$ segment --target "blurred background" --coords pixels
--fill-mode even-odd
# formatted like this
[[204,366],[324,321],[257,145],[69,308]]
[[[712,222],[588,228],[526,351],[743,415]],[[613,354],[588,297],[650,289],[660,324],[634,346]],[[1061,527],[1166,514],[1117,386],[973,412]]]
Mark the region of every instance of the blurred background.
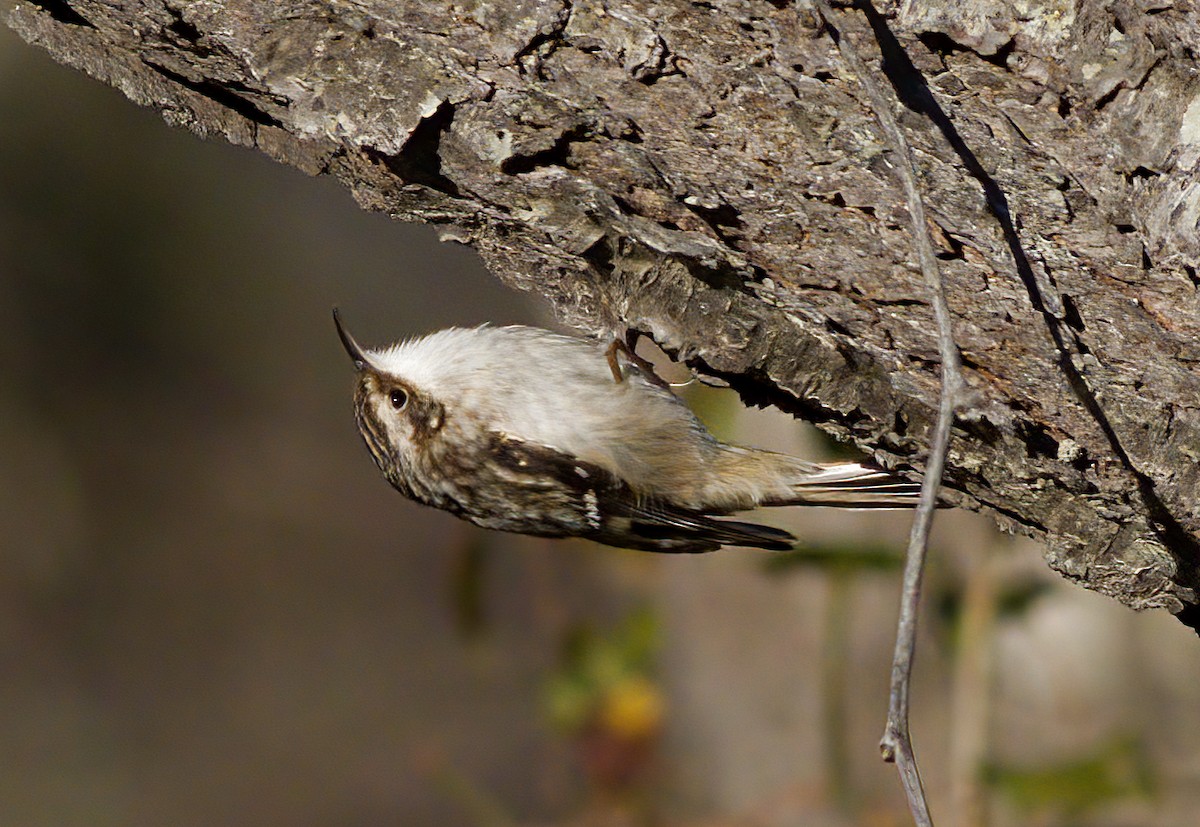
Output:
[[[432,230],[361,212],[333,181],[308,178],[254,153],[171,129],[109,88],[56,64],[0,27],[0,825],[675,825],[679,827],[907,824],[907,813],[894,769],[878,761],[906,515],[777,510],[763,518],[806,539],[800,551],[783,555],[744,551],[674,557],[489,533],[406,501],[385,484],[360,443],[351,418],[352,372],[329,319],[336,303],[360,341],[375,345],[451,324],[553,322],[540,302],[504,289],[466,248],[437,244]],[[916,668],[914,737],[935,817],[941,825],[1194,825],[1200,804],[1200,640],[1166,614],[1138,615],[1049,574],[1034,543],[1001,535],[976,514],[941,513],[936,524]],[[806,426],[771,411],[746,411],[729,392],[688,390],[699,412],[723,437],[819,458],[837,450]]]

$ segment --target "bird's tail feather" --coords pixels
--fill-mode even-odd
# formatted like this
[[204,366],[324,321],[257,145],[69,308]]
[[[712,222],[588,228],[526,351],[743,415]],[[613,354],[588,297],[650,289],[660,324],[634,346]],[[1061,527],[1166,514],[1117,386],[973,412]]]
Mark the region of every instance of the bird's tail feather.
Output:
[[919,501],[921,484],[892,474],[886,471],[856,463],[839,463],[819,466],[805,465],[791,485],[791,496],[764,502],[763,505],[794,505],[827,506],[854,509],[896,509],[915,508]]

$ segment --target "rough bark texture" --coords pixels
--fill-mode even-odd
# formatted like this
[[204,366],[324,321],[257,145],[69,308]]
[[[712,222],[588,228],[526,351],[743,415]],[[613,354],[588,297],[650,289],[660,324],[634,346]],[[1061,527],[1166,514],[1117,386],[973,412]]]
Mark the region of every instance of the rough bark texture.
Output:
[[781,0],[509,0],[505,2],[208,0],[204,2],[55,0],[17,5],[9,20],[24,38],[202,135],[221,135],[312,173],[334,174],[367,208],[444,226],[446,236],[475,245],[493,271],[513,286],[546,295],[567,322],[602,335],[638,329],[702,370],[727,380],[751,401],[775,403],[868,450],[887,466],[920,468],[938,397],[936,336],[889,153],[860,84],[840,60],[834,37],[848,37],[887,86],[916,154],[967,376],[980,402],[956,427],[947,476],[953,499],[1047,542],[1049,563],[1066,576],[1136,607],[1193,611],[1200,563],[1200,175],[1200,14],[1193,3],[1152,0],[926,3],[901,2],[840,10],[836,31],[824,30],[809,5]]

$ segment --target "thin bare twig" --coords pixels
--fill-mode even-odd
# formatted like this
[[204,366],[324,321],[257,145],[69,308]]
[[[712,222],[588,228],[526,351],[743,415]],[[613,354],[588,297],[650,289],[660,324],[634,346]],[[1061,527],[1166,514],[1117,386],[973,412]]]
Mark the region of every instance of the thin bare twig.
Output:
[[964,390],[960,356],[954,340],[945,291],[927,225],[924,205],[918,187],[911,149],[886,100],[849,39],[833,25],[835,18],[827,0],[813,0],[814,6],[835,39],[843,59],[861,82],[872,108],[896,154],[896,170],[903,187],[912,226],[913,240],[930,296],[937,327],[941,372],[941,390],[938,414],[922,484],[921,495],[911,531],[902,582],[902,595],[892,669],[888,716],[880,746],[884,760],[895,762],[917,827],[933,827],[909,734],[909,691],[922,577],[929,536],[946,459],[953,417]]

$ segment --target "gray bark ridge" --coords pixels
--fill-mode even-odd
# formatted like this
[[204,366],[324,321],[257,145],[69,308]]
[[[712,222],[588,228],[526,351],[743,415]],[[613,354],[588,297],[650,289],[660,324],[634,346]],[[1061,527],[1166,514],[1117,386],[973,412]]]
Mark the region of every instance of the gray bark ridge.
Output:
[[443,226],[444,236],[474,245],[500,279],[547,297],[565,321],[602,337],[636,329],[700,370],[728,381],[750,402],[774,404],[860,446],[887,467],[920,469],[939,398],[936,332],[887,146],[859,81],[839,58],[834,37],[849,37],[871,69],[880,71],[915,154],[968,384],[981,402],[955,428],[946,476],[950,498],[1046,542],[1048,562],[1065,576],[1135,607],[1193,611],[1200,563],[1200,155],[1200,15],[1192,4],[1048,0],[1031,13],[999,0],[845,8],[831,32],[806,5],[777,0],[510,0],[506,2],[180,2],[57,0],[19,3],[8,21],[26,39],[196,132],[252,146],[312,174],[333,174],[368,208]]

